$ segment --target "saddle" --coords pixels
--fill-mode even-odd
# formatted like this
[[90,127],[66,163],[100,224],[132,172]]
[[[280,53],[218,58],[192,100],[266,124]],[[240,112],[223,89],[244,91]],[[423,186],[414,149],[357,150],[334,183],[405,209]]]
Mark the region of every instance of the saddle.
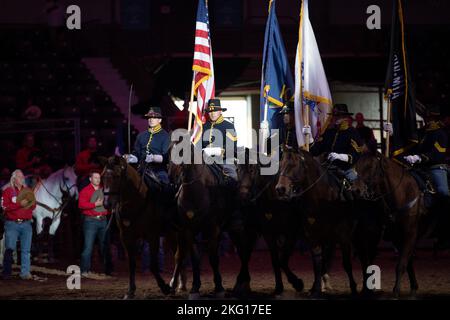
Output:
[[330,179],[335,186],[339,188],[339,197],[340,201],[346,202],[347,201],[353,201],[353,195],[351,189],[351,183],[347,180],[343,174],[339,169],[335,167],[331,167],[328,171],[329,177],[332,179]]
[[414,178],[420,190],[424,195],[424,204],[426,208],[430,208],[433,204],[433,197],[436,193],[432,182],[430,177],[428,173],[422,170],[416,169],[411,169],[409,172]]
[[217,183],[220,185],[225,185],[226,183],[226,177],[223,172],[223,168],[218,164],[217,163],[213,163],[208,165],[207,166],[213,175],[216,179]]

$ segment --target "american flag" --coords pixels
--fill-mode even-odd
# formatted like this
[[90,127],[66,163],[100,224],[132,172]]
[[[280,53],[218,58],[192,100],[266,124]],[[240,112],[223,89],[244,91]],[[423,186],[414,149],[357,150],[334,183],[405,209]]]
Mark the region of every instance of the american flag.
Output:
[[192,111],[195,115],[192,139],[195,145],[200,139],[202,135],[203,120],[203,111],[209,99],[214,98],[215,94],[214,72],[212,55],[211,42],[209,28],[209,22],[207,0],[199,0],[196,23],[194,58],[193,62],[194,80],[194,93],[197,98],[197,107]]

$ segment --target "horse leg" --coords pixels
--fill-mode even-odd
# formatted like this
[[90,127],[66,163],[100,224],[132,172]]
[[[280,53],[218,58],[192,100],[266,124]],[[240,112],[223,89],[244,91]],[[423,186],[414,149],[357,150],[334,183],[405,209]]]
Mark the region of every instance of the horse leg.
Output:
[[304,288],[304,284],[302,280],[295,275],[289,267],[289,260],[294,250],[296,239],[295,234],[291,234],[287,239],[283,247],[281,252],[280,263],[282,269],[285,273],[289,282],[297,292],[301,292]]
[[354,279],[352,270],[351,253],[351,246],[350,239],[349,241],[341,243],[342,257],[343,266],[345,271],[346,272],[349,279],[350,287],[352,295],[356,295],[357,293],[357,285]]
[[136,256],[137,252],[136,243],[136,239],[128,239],[124,241],[124,242],[128,257],[129,271],[129,286],[128,291],[124,298],[125,299],[133,299],[135,296],[136,286],[135,282],[136,266]]
[[257,233],[252,230],[247,230],[247,232],[242,231],[234,232],[229,233],[231,238],[233,242],[236,246],[239,257],[240,257],[241,265],[240,271],[237,277],[236,282],[233,289],[233,293],[239,297],[246,296],[250,291],[250,282],[249,263],[252,251],[257,238]]
[[323,247],[323,253],[322,257],[323,261],[322,266],[322,291],[331,290],[333,290],[332,286],[331,286],[329,274],[334,259],[334,255],[336,248],[335,244],[331,243],[330,245],[326,246]]
[[153,232],[154,236],[149,239],[150,251],[150,269],[152,273],[155,278],[159,288],[164,295],[168,295],[171,290],[170,286],[165,283],[160,274],[159,267],[159,253],[160,245],[159,232]]
[[186,257],[186,251],[187,253],[186,244],[187,239],[182,231],[177,234],[176,246],[175,257],[175,267],[172,276],[172,278],[169,284],[170,287],[172,292],[175,293],[178,284],[178,280],[179,280],[182,268],[182,266]]
[[210,264],[213,271],[215,288],[214,291],[216,297],[223,298],[224,296],[224,288],[222,284],[222,278],[219,269],[219,259],[218,248],[219,246],[220,232],[217,226],[213,233],[208,244],[209,260]]
[[414,298],[418,289],[418,285],[415,273],[413,262],[413,257],[411,257],[408,263],[407,267],[408,277],[409,275],[410,287],[411,291],[410,292],[411,297],[413,297]]
[[269,249],[273,269],[275,278],[275,289],[273,294],[276,296],[283,294],[284,288],[282,277],[278,250],[276,242],[273,235],[268,232],[264,232],[263,236]]
[[60,218],[58,218],[53,220],[51,226],[50,224],[49,232],[48,251],[48,259],[50,263],[51,263],[55,262],[54,255],[54,242],[56,230],[57,230],[60,224]]
[[192,288],[191,287],[189,298],[193,300],[198,299],[200,296],[199,291],[201,286],[200,267],[201,262],[200,259],[200,254],[199,254],[197,246],[193,243],[191,243],[191,255],[192,273],[193,277]]
[[[403,246],[396,246],[400,250],[398,262],[396,268],[396,280],[395,285],[393,291],[395,298],[398,298],[400,294],[401,279],[406,270],[407,264],[412,263],[412,261],[410,262],[413,258],[412,256],[416,240],[416,228],[413,226],[405,226],[405,228],[409,228],[408,232],[405,229],[402,241]],[[417,287],[417,282],[415,284]],[[412,282],[411,285],[412,288]]]
[[310,293],[311,297],[316,298],[320,296],[322,292],[321,289],[322,269],[323,271],[322,262],[322,247],[319,245],[314,245],[316,246],[311,246],[311,253],[313,261],[314,276],[314,280],[313,285],[310,291]]

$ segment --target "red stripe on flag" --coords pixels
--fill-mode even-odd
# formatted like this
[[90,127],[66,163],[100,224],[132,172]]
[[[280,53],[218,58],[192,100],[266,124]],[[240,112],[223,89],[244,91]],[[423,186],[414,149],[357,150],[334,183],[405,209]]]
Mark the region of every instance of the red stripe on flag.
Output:
[[195,52],[199,52],[210,55],[210,48],[202,45],[196,44],[194,50]]
[[195,35],[197,37],[199,37],[207,39],[209,38],[209,33],[206,31],[200,30],[196,30]]
[[202,60],[194,59],[193,65],[195,66],[195,65],[199,66],[203,68],[210,69],[210,63],[206,62]]

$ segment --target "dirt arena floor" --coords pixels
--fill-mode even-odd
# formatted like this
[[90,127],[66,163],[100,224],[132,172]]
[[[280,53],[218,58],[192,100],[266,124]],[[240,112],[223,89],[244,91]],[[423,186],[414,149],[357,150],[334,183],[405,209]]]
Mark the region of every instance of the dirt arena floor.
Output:
[[[81,279],[81,290],[68,290],[66,285],[67,275],[64,274],[67,264],[61,263],[54,265],[48,265],[33,266],[33,273],[41,277],[41,281],[35,280],[20,280],[17,276],[18,268],[12,280],[0,280],[0,299],[109,299],[122,299],[127,289],[127,274],[125,261],[116,261],[116,271],[113,277],[99,277],[99,279]],[[302,255],[296,251],[291,260],[291,266],[294,272],[305,281],[305,292],[297,293],[285,280],[285,293],[280,297],[273,297],[274,280],[268,251],[257,251],[253,253],[250,267],[252,278],[251,287],[253,292],[249,299],[310,299],[307,292],[312,285],[313,277],[310,258],[308,254]],[[433,252],[422,250],[416,253],[416,270],[419,287],[417,299],[450,299],[450,253],[442,250],[437,257],[433,256]],[[381,290],[376,292],[374,299],[392,299],[391,293],[394,283],[395,257],[393,251],[382,251],[377,260],[377,264],[381,269]],[[142,274],[138,264],[136,299],[188,299],[188,293],[179,293],[174,295],[164,296],[159,290],[151,274]],[[331,274],[331,281],[333,290],[323,295],[324,299],[351,299],[347,278],[341,266],[341,261],[338,253]],[[232,299],[230,294],[239,266],[239,258],[234,254],[221,257],[221,267],[224,287],[228,290],[225,299]],[[202,265],[203,272],[201,294],[201,299],[211,299],[213,287],[212,274],[205,256]],[[353,260],[355,278],[358,283],[358,288],[361,288],[361,272],[358,260]],[[401,299],[408,299],[409,285],[406,274],[403,279]],[[170,281],[170,273],[167,271],[172,269],[170,257],[166,256],[165,272],[162,274],[166,281]],[[188,289],[190,286],[191,274],[189,269],[188,274]],[[97,262],[95,270],[100,270]]]

